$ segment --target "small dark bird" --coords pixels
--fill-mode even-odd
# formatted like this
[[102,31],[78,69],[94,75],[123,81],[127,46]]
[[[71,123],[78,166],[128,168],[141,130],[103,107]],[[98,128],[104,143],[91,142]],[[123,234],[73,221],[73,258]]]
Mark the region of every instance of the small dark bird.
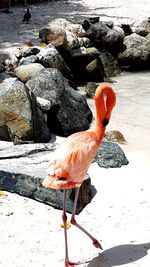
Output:
[[28,23],[31,18],[31,14],[29,10],[29,8],[27,8],[27,10],[25,14],[24,13],[24,17],[22,21],[23,22]]

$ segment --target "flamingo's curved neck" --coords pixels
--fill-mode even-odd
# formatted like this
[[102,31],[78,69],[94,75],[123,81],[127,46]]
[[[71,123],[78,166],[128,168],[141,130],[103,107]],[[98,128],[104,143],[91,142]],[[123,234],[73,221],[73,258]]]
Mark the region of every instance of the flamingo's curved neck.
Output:
[[104,99],[103,92],[100,93],[98,97],[95,97],[95,101],[96,113],[96,129],[95,127],[96,134],[100,142],[103,137],[105,131],[105,127],[103,127],[102,122],[105,118],[105,115],[106,113]]
[[105,122],[110,120],[111,112],[115,104],[116,98],[115,94],[111,87],[107,85],[103,84],[98,87],[95,94],[95,98],[96,116],[96,130],[95,128],[96,134],[100,142],[103,137],[106,127]]

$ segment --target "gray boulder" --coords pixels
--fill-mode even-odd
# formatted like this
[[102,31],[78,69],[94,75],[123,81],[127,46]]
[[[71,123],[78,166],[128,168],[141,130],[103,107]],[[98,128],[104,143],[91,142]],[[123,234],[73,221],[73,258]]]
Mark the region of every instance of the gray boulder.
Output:
[[103,49],[100,53],[100,56],[99,56],[103,66],[103,70],[105,78],[112,77],[117,75],[121,73],[121,69],[118,62],[108,51],[104,50]]
[[69,78],[71,77],[71,73],[69,69],[64,60],[56,48],[51,44],[49,44],[37,54],[37,55],[39,62],[40,63],[46,68],[57,68],[64,76]]
[[[23,58],[21,57],[27,58],[25,57],[30,57],[30,56],[38,54],[40,52],[40,48],[38,47],[22,47],[17,49],[16,49],[15,53],[15,57],[19,59]],[[33,45],[32,43],[31,46]]]
[[[0,150],[0,190],[6,190],[10,192],[16,193],[26,197],[30,197],[31,198],[50,205],[58,209],[63,209],[63,190],[59,190],[47,189],[42,186],[42,182],[46,175],[46,170],[48,163],[49,156],[55,149],[55,145],[51,144],[30,144],[19,145],[13,146],[11,145]],[[91,185],[91,181],[89,176],[87,175],[80,189],[80,190],[77,208],[77,214],[82,211],[85,206],[91,201],[93,197],[96,192],[95,188]],[[70,189],[72,190],[68,190],[67,211],[71,213],[73,206],[75,189]]]
[[150,32],[150,23],[149,19],[145,19],[147,20],[143,20],[142,22],[138,23],[137,22],[134,26],[134,31],[135,33],[144,37],[148,35]]
[[70,22],[65,19],[61,18],[57,19],[56,19],[49,23],[47,28],[44,28],[39,31],[39,36],[42,41],[43,42],[47,44],[52,44],[56,47],[66,47],[64,48],[73,47],[78,43],[77,37],[85,37],[85,32],[83,29],[81,24],[75,24]]
[[116,44],[122,40],[123,40],[124,36],[124,32],[122,28],[120,27],[115,26],[111,23],[106,23],[102,21],[92,24],[89,20],[85,20],[83,23],[83,28],[84,28],[86,32],[86,36],[91,39],[97,39],[101,40],[101,44],[105,47],[110,48],[114,46],[114,44]]
[[32,92],[38,97],[40,97],[50,101],[51,104],[50,109],[47,113],[48,119],[48,124],[50,131],[59,135],[67,136],[74,132],[88,129],[92,118],[92,114],[87,104],[86,98],[78,93],[70,86],[66,80],[58,70],[52,68],[50,69],[45,69],[40,72],[37,77],[34,77],[27,82],[26,85],[29,89],[31,93]]
[[44,114],[44,110],[39,104],[36,97],[32,91],[30,94],[31,99],[32,111],[32,119],[33,123],[32,124],[33,126],[34,142],[38,143],[42,142],[45,143],[50,141],[51,137],[51,135],[48,128],[47,123],[47,118],[45,118]]
[[27,65],[31,63],[38,63],[38,57],[36,55],[32,55],[27,57],[22,57],[19,62],[19,66],[22,65]]
[[41,40],[43,42],[47,44],[51,44],[55,46],[55,47],[60,46],[61,46],[65,43],[66,39],[66,33],[65,29],[61,26],[57,25],[49,25],[49,27],[47,28],[42,28],[39,32],[39,37]]
[[73,23],[63,18],[57,18],[59,19],[55,19],[47,25],[52,26],[50,25],[55,26],[59,26],[68,31],[72,32],[74,34],[78,37],[83,37],[85,36],[85,32],[81,24],[75,23]]
[[86,69],[85,67],[87,74],[86,72],[87,80],[90,81],[99,82],[104,81],[104,71],[102,63],[100,58],[96,59],[95,59],[86,66]]
[[118,59],[121,65],[127,69],[141,69],[150,66],[150,39],[148,34],[147,37],[139,36],[138,34],[134,33],[130,35],[125,37],[124,40],[124,44],[126,47],[125,51],[124,51],[118,55]]
[[95,38],[99,38],[105,35],[106,35],[109,30],[109,28],[106,24],[101,21],[98,22],[93,24],[93,22],[92,24],[89,20],[85,20],[82,24],[83,27],[86,33],[86,36],[92,38],[90,37]]
[[106,48],[110,48],[117,44],[119,42],[121,41],[119,40],[123,40],[124,36],[124,32],[122,28],[120,27],[113,27],[111,30],[110,27],[106,34],[105,33],[102,37],[102,43]]
[[3,83],[0,84],[0,125],[1,127],[5,125],[7,127],[11,140],[14,140],[15,138],[16,137],[22,140],[33,140],[32,119],[32,115],[30,97],[28,92],[24,85],[24,84],[17,80],[17,78],[8,78],[10,79],[5,79]]
[[95,161],[97,162],[100,167],[109,168],[115,168],[123,166],[121,165],[126,165],[129,163],[125,155],[123,150],[122,150],[118,144],[110,142],[103,141],[101,144],[101,145],[97,152],[95,157]]
[[33,141],[38,142],[46,142],[50,140],[50,134],[46,124],[42,113],[38,107],[34,93],[30,96],[28,88],[16,78],[11,78],[3,80],[5,81],[0,84],[0,138],[3,140],[11,140],[15,143],[29,142]]
[[91,47],[85,48],[86,47],[81,47],[78,49],[74,49],[70,50],[70,57],[69,66],[72,71],[74,77],[77,82],[88,81],[103,81],[103,67],[101,63],[101,61],[99,57],[100,56],[100,52],[95,47]]
[[40,48],[34,46],[32,47],[23,47],[16,49],[15,53],[14,51],[14,55],[18,60],[18,65],[27,65],[31,63],[38,63],[38,57],[36,55],[40,52]]

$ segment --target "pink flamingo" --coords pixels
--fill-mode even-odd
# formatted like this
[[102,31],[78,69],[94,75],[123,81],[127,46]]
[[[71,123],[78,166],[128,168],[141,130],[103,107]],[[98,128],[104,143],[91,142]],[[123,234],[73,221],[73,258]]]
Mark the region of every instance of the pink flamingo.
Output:
[[77,227],[87,235],[92,241],[94,246],[97,248],[103,249],[102,248],[101,244],[88,232],[80,225],[77,223],[75,218],[79,189],[85,176],[90,164],[94,157],[104,135],[105,130],[110,118],[113,107],[115,106],[116,98],[115,94],[113,90],[110,86],[106,84],[101,84],[96,90],[94,100],[95,98],[96,116],[96,126],[94,130],[89,130],[75,133],[69,136],[59,147],[54,153],[53,158],[50,162],[48,169],[48,175],[43,182],[43,186],[46,187],[56,189],[64,189],[64,202],[62,218],[64,226],[65,248],[65,267],[72,267],[76,264],[69,261],[68,251],[67,230],[67,218],[66,211],[67,193],[67,189],[76,188],[75,195],[73,210],[70,223]]

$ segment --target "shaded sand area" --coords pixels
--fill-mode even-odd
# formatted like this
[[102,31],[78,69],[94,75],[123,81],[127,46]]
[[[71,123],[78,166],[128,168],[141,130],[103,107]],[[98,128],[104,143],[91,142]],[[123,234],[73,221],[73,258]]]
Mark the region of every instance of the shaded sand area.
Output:
[[71,0],[65,1],[61,0],[59,1],[49,1],[45,4],[31,5],[31,22],[27,24],[22,23],[22,21],[25,10],[24,6],[19,6],[11,7],[10,11],[13,13],[6,14],[0,12],[0,50],[2,50],[23,45],[28,41],[38,37],[39,29],[43,27],[48,26],[48,23],[54,19],[59,18],[65,18],[74,22],[81,22],[85,19],[89,17],[98,16],[103,20],[113,20],[117,25],[123,22],[132,24],[136,21],[140,21],[145,18],[149,17],[149,10],[150,4],[148,0],[142,1],[142,3],[138,2],[135,0],[131,1],[127,0],[123,1],[110,0],[104,1],[94,0]]
[[[129,165],[116,169],[107,169],[99,168],[96,163],[91,164],[88,172],[97,191],[97,193],[92,201],[77,218],[78,222],[95,236],[101,243],[104,249],[102,252],[92,246],[91,241],[86,236],[73,226],[68,230],[69,240],[69,249],[70,259],[74,261],[81,261],[78,266],[85,267],[149,267],[150,263],[150,152],[150,119],[149,110],[150,92],[149,88],[150,80],[150,72],[142,72],[138,73],[124,73],[113,79],[117,82],[111,84],[117,94],[117,105],[114,111],[109,125],[107,130],[118,130],[122,132],[128,143],[122,147],[129,161]],[[64,246],[63,231],[60,227],[62,212],[44,204],[14,194],[6,193],[6,195],[0,197],[0,231],[1,235],[0,250],[0,267],[60,267],[64,266]],[[24,8],[18,7],[15,11],[12,7],[13,14],[0,14],[1,39],[0,44],[2,49],[10,48],[11,45],[17,46],[24,43],[28,36],[32,39],[38,35],[38,29],[46,24],[47,20],[59,17],[68,17],[70,13],[70,18],[80,20],[88,15],[96,15],[100,13],[106,14],[105,18],[113,19],[111,17],[123,16],[132,21],[147,16],[149,11],[149,1],[142,1],[141,4],[133,0],[131,5],[129,1],[106,1],[88,1],[62,1],[54,2],[41,6],[33,6],[32,11],[33,14],[31,23],[26,25],[21,24],[17,27],[18,16],[21,20]],[[14,27],[10,22],[6,35],[6,27],[1,23],[5,16],[10,19],[16,11],[17,16],[14,20]],[[93,101],[88,99],[91,108],[94,113]],[[48,18],[43,15],[49,13]],[[0,148],[3,144],[0,141]]]

